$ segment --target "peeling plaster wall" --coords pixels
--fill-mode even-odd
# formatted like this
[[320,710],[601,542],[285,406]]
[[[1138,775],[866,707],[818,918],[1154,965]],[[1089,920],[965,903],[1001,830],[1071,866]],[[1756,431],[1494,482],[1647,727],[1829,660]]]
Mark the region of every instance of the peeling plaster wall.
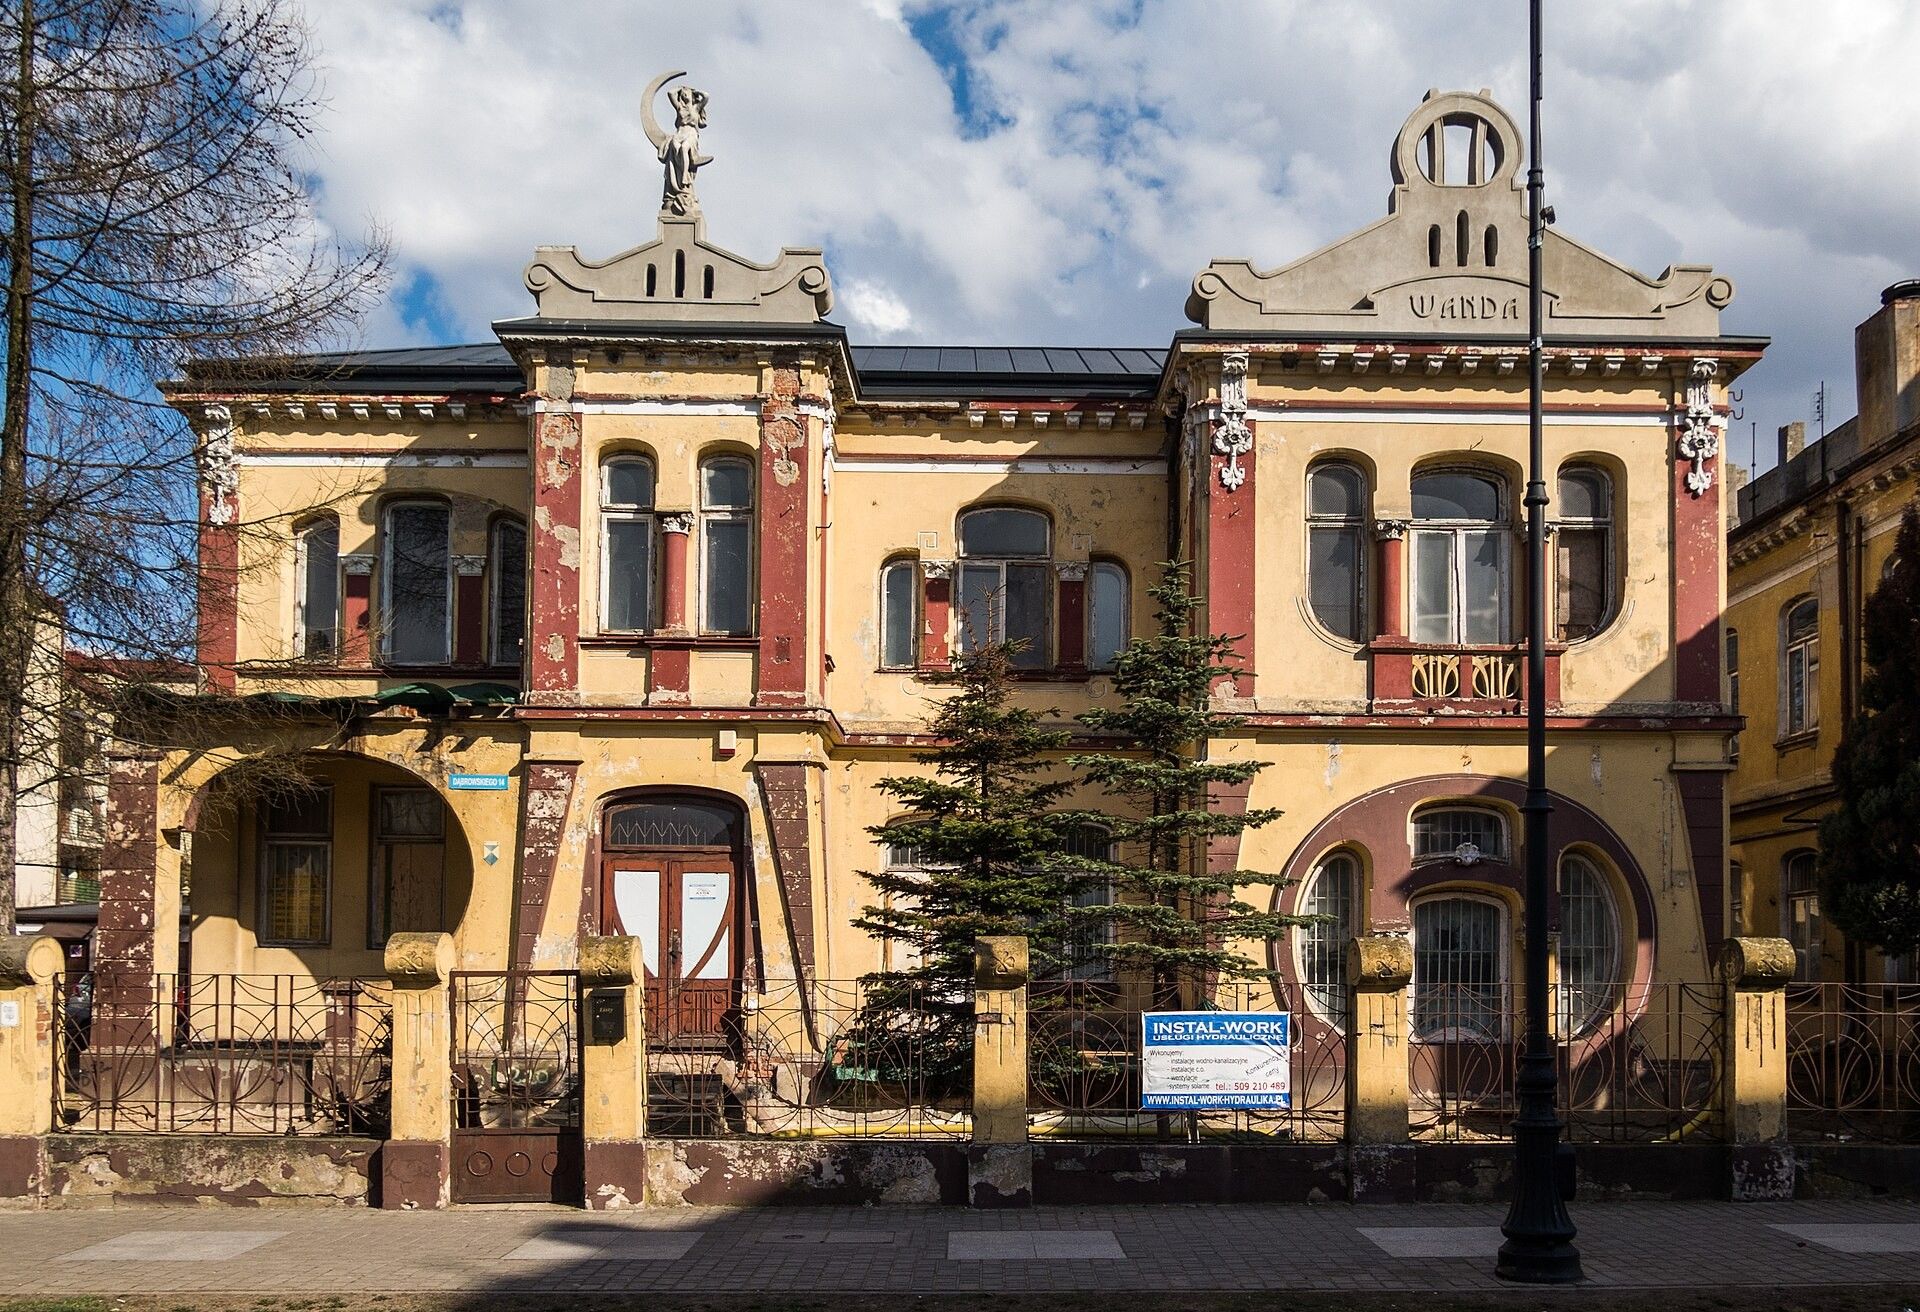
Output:
[[127,1134],[70,1134],[46,1136],[49,1170],[44,1205],[54,1208],[108,1207],[140,1204],[259,1207],[328,1205],[368,1207],[380,1143],[371,1139]]

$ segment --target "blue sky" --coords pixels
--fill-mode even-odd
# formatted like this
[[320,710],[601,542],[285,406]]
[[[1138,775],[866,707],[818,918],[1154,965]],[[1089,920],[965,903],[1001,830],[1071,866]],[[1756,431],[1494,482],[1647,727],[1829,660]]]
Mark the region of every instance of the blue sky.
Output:
[[[330,105],[314,147],[323,222],[350,233],[379,222],[395,243],[395,294],[365,332],[367,346],[486,340],[490,323],[530,308],[519,275],[536,244],[574,244],[599,259],[650,237],[659,176],[639,123],[638,94],[656,71],[683,67],[712,100],[701,191],[711,240],[759,260],[787,245],[825,248],[839,296],[835,315],[857,340],[1160,345],[1185,322],[1180,310],[1191,276],[1215,256],[1281,265],[1384,213],[1387,146],[1428,87],[1489,89],[1515,112],[1524,110],[1524,0],[969,0],[843,0],[805,5],[736,0],[580,0],[558,9],[534,0],[327,0],[309,10]],[[1725,328],[1775,338],[1770,358],[1747,377],[1733,454],[1745,458],[1747,422],[1759,426],[1764,467],[1776,425],[1810,417],[1812,391],[1825,379],[1834,423],[1853,412],[1851,333],[1888,282],[1920,273],[1920,172],[1909,164],[1920,129],[1920,98],[1902,93],[1920,59],[1920,8],[1902,0],[1847,0],[1843,13],[1795,0],[1612,0],[1606,5],[1548,5],[1548,173],[1563,231],[1653,275],[1670,263],[1711,263],[1737,282]]]

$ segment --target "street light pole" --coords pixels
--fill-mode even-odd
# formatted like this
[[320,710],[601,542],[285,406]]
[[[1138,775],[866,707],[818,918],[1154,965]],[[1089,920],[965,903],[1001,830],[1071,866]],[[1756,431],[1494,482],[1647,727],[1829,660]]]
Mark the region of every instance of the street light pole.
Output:
[[1549,1032],[1547,935],[1551,871],[1548,830],[1551,807],[1546,776],[1546,488],[1543,428],[1543,232],[1545,220],[1541,136],[1542,71],[1541,40],[1542,0],[1529,0],[1530,139],[1528,152],[1529,294],[1529,470],[1524,502],[1527,514],[1527,790],[1523,808],[1525,857],[1524,946],[1525,1037],[1516,1080],[1517,1111],[1513,1121],[1514,1155],[1513,1191],[1496,1270],[1498,1277],[1522,1283],[1567,1284],[1583,1279],[1573,1224],[1560,1191],[1557,1165],[1562,1125],[1557,1113],[1554,1046]]

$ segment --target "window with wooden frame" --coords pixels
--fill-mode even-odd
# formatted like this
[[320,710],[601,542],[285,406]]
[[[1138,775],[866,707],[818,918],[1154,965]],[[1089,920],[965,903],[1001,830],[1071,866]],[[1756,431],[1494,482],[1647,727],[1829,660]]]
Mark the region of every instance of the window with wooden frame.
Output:
[[1560,864],[1560,932],[1557,955],[1560,1034],[1563,1038],[1578,1037],[1600,1023],[1612,1009],[1621,985],[1621,940],[1619,918],[1607,880],[1594,860],[1574,851],[1563,855]]
[[519,667],[523,658],[526,624],[526,527],[517,519],[503,517],[495,520],[490,533],[490,605],[491,663],[498,667]]
[[618,455],[605,460],[601,466],[600,491],[601,544],[600,631],[611,633],[643,633],[653,628],[656,565],[655,496],[655,470],[652,460],[642,455]]
[[1297,973],[1307,1007],[1330,1025],[1343,1031],[1349,1019],[1347,956],[1348,944],[1358,931],[1357,913],[1361,874],[1360,862],[1351,851],[1337,850],[1322,858],[1308,877],[1297,904],[1298,914],[1319,918],[1300,929],[1295,940]]
[[1109,670],[1130,639],[1130,590],[1127,572],[1118,562],[1096,560],[1090,566],[1087,585],[1086,656],[1088,669]]
[[1781,934],[1792,945],[1795,955],[1794,981],[1815,983],[1821,979],[1824,933],[1817,879],[1817,854],[1809,849],[1790,853],[1782,863]]
[[1587,465],[1562,468],[1558,479],[1554,549],[1556,568],[1555,636],[1562,642],[1576,642],[1599,633],[1611,619],[1614,606],[1614,532],[1612,482],[1602,470]]
[[911,556],[891,559],[883,565],[880,577],[881,648],[880,668],[890,670],[907,670],[917,667],[920,650],[921,608],[918,562]]
[[1366,638],[1365,554],[1368,505],[1366,477],[1358,467],[1342,461],[1316,463],[1308,472],[1307,497],[1307,586],[1310,608],[1316,620],[1331,634],[1355,643]]
[[321,784],[284,797],[263,801],[257,810],[260,854],[256,932],[261,946],[326,946],[330,940],[332,790]]
[[1816,598],[1807,597],[1790,604],[1782,616],[1783,643],[1780,736],[1787,737],[1811,731],[1819,726],[1818,680],[1819,676],[1819,605]]
[[1510,586],[1511,527],[1507,520],[1505,488],[1500,478],[1479,471],[1454,469],[1420,473],[1412,479],[1411,572],[1411,636],[1415,642],[1442,645],[1501,645],[1510,641]]
[[1019,669],[1042,670],[1052,667],[1051,620],[1053,568],[1050,562],[1050,521],[1044,513],[1013,507],[988,507],[965,512],[959,522],[958,650],[965,655],[1003,641],[1015,645],[1011,663]]
[[754,631],[754,480],[752,463],[743,457],[725,456],[703,460],[700,471],[701,597],[701,633],[713,635],[746,636]]
[[391,934],[402,932],[438,932],[445,928],[444,892],[445,808],[440,796],[428,787],[379,787],[373,791],[374,814],[368,938],[369,948],[383,948]]
[[338,656],[341,621],[340,596],[339,523],[329,515],[301,527],[296,534],[296,566],[298,581],[295,622],[297,654],[301,659],[328,662]]
[[451,518],[449,506],[439,501],[403,501],[388,506],[385,513],[381,630],[383,658],[393,665],[444,665],[451,659],[453,579],[450,534]]

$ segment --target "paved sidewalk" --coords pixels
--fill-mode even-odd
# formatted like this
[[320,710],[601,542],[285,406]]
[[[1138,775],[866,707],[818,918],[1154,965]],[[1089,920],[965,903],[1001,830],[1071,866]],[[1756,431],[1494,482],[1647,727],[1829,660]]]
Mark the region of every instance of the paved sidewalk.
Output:
[[[987,1213],[950,1209],[696,1209],[596,1216],[574,1211],[469,1208],[434,1214],[353,1210],[207,1209],[130,1206],[108,1210],[0,1213],[7,1294],[206,1292],[309,1295],[377,1291],[743,1291],[1256,1290],[1461,1291],[1507,1288],[1491,1274],[1501,1210],[1477,1206],[1329,1207],[1094,1207]],[[1920,1205],[1867,1201],[1775,1204],[1589,1204],[1575,1210],[1587,1274],[1595,1286],[1675,1289],[1920,1283]]]

